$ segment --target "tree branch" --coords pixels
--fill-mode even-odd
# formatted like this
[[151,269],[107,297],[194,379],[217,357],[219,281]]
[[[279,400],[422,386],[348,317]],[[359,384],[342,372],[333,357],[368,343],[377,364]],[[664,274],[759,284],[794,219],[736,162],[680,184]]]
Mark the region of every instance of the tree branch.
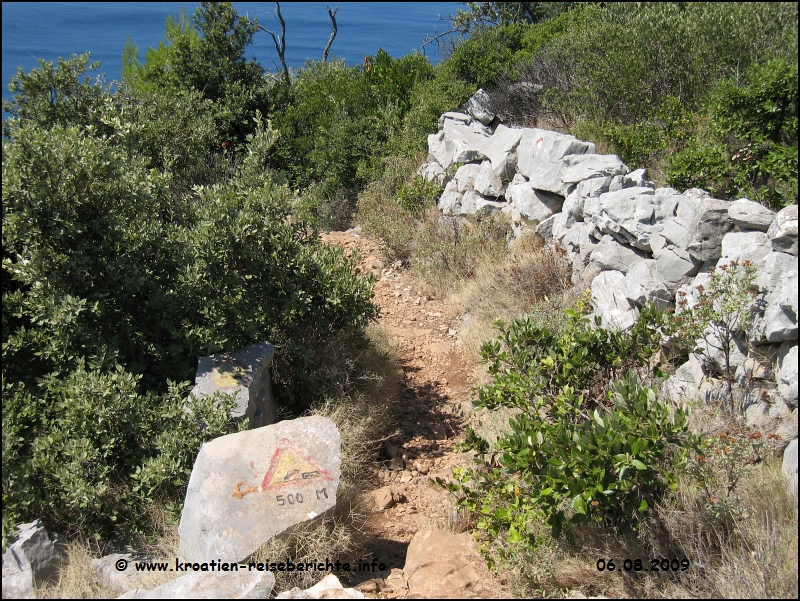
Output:
[[280,12],[279,2],[276,2],[276,14],[281,26],[281,32],[280,41],[274,32],[264,27],[256,22],[248,21],[250,23],[271,35],[282,66],[285,81],[288,87],[291,85],[288,67],[285,58],[285,40],[286,24]]
[[331,19],[332,23],[331,28],[332,28],[332,32],[323,52],[323,56],[322,58],[323,62],[327,61],[328,54],[331,46],[337,34],[338,29],[335,16],[337,11],[339,7],[337,6],[333,11],[327,6],[328,13]]
[[459,31],[456,29],[449,30],[431,37],[427,34],[421,48],[424,49],[426,45],[436,42],[438,48],[439,44],[438,39],[442,37],[453,33],[457,33]]

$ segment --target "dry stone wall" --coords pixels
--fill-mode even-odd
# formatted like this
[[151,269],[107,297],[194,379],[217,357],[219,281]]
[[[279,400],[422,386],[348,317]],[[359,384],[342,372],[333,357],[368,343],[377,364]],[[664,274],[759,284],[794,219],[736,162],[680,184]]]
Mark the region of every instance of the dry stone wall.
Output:
[[[509,216],[517,233],[530,226],[545,239],[560,243],[571,254],[574,284],[591,290],[594,312],[606,327],[629,328],[635,321],[638,307],[651,300],[662,309],[675,308],[676,294],[696,295],[696,287],[708,280],[710,268],[748,260],[757,267],[760,292],[753,326],[733,351],[740,381],[749,384],[744,404],[745,419],[751,427],[778,434],[785,447],[784,470],[797,488],[797,443],[789,444],[797,438],[797,327],[798,227],[797,204],[776,212],[746,198],[735,200],[716,199],[702,189],[679,191],[648,182],[644,169],[632,172],[616,155],[597,155],[594,145],[564,134],[533,128],[515,129],[484,118],[490,113],[478,93],[467,105],[467,113],[446,113],[439,119],[439,132],[428,137],[429,155],[417,174],[446,187],[437,205],[445,215],[485,215],[500,210]],[[722,385],[695,356],[692,361],[681,367],[664,388],[670,395],[708,399],[721,396]]]

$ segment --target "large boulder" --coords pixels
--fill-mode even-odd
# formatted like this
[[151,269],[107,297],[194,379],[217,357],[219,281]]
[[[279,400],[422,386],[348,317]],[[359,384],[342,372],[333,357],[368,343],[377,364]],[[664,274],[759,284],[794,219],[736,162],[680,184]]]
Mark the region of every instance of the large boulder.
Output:
[[341,466],[341,439],[334,422],[318,415],[280,422],[269,426],[219,437],[204,445],[197,458],[189,481],[179,529],[180,541],[179,556],[192,563],[220,557],[230,561],[243,561],[265,542],[296,524],[313,519],[335,506]]
[[190,394],[200,397],[210,396],[216,393],[233,394],[236,400],[236,407],[229,413],[234,420],[249,420],[251,429],[274,423],[277,415],[277,405],[272,394],[269,371],[274,352],[273,346],[267,342],[259,342],[230,353],[221,353],[199,358],[194,388]]
[[661,310],[665,310],[674,306],[672,296],[665,281],[658,271],[656,260],[648,259],[636,263],[629,269],[625,277],[625,289],[629,300],[640,306],[651,301]]
[[770,291],[765,291],[763,300],[759,303],[765,307],[763,314],[757,317],[751,331],[751,339],[756,342],[782,342],[788,340],[796,340],[798,336],[797,324],[798,302],[798,276],[797,265],[795,260],[794,270],[784,273],[782,278],[774,289]]
[[666,245],[652,255],[656,258],[658,271],[665,281],[671,284],[677,284],[682,282],[687,278],[697,275],[703,263],[693,257],[685,250],[673,245]]
[[409,543],[403,574],[408,583],[409,597],[413,595],[419,598],[475,598],[481,596],[482,582],[485,577],[479,570],[482,561],[476,549],[475,541],[469,533],[455,534],[445,531],[428,530],[418,532]]
[[605,270],[613,270],[626,273],[637,263],[644,260],[647,257],[642,252],[619,243],[610,235],[605,235],[594,248],[589,259]]
[[640,169],[623,175],[617,175],[612,178],[607,191],[615,191],[626,188],[635,187],[649,187],[654,188],[654,184],[646,178],[646,173],[645,169]]
[[722,239],[721,251],[722,255],[718,265],[719,266],[735,261],[740,264],[748,260],[758,269],[763,268],[767,255],[771,254],[772,248],[767,234],[759,231],[749,231],[747,232],[729,232]]
[[65,549],[65,545],[58,535],[48,533],[38,518],[35,522],[18,525],[16,538],[7,547],[2,559],[2,595],[3,599],[14,598],[36,598],[34,583],[51,581],[57,577]]
[[539,222],[543,221],[561,210],[564,200],[561,196],[549,192],[533,189],[519,173],[506,189],[505,197],[525,218]]
[[598,243],[594,235],[598,233],[593,224],[585,223],[575,223],[568,229],[566,234],[561,240],[562,243],[570,252],[575,254],[580,261],[579,266],[584,266],[589,263],[591,255]]
[[592,301],[595,314],[601,318],[603,327],[626,330],[633,326],[636,320],[636,314],[629,300],[625,286],[625,275],[618,271],[604,271],[593,279],[591,287],[592,293]]
[[700,261],[712,260],[721,256],[721,243],[724,236],[733,226],[728,215],[729,201],[720,200],[711,198],[702,198],[695,212],[696,217],[693,222],[694,226],[692,230],[693,235],[689,238],[686,249],[692,256]]
[[775,217],[775,212],[760,204],[744,198],[732,202],[729,208],[729,216],[734,225],[746,230],[755,230],[763,232],[767,232],[771,224]]
[[583,204],[584,220],[591,219],[602,233],[610,234],[620,242],[651,253],[650,236],[661,232],[663,222],[674,214],[680,198],[680,195],[664,194],[642,186],[605,193],[596,198],[588,197]]
[[436,162],[427,162],[422,164],[416,173],[416,177],[421,177],[429,182],[434,182],[441,186],[445,186],[450,179],[445,172],[441,165]]
[[466,164],[459,167],[455,174],[454,179],[457,185],[458,192],[463,193],[468,189],[474,189],[474,183],[481,170],[480,164],[476,164]]
[[211,561],[198,563],[198,572],[189,567],[190,573],[150,590],[134,589],[121,595],[119,599],[267,599],[275,584],[275,578],[272,572],[264,570],[251,570],[236,564],[229,565],[223,562],[228,571],[222,571],[221,564],[216,563],[214,571],[209,569]]
[[772,242],[772,246],[775,251],[788,253],[795,256],[798,256],[798,205],[794,204],[785,208],[778,212],[766,233]]
[[529,181],[532,188],[543,190],[558,194],[563,194],[564,184],[561,177],[564,157],[570,155],[595,154],[594,144],[581,141],[574,137],[555,132],[538,129],[524,129],[518,148],[518,169]]
[[446,215],[456,215],[460,214],[463,195],[459,190],[458,182],[452,180],[447,183],[443,192],[438,202],[438,208]]
[[473,186],[476,191],[483,196],[496,198],[502,196],[504,192],[504,187],[501,179],[492,169],[492,164],[488,161],[484,161],[480,166],[478,174],[474,177]]
[[479,89],[465,104],[465,111],[472,117],[485,125],[489,125],[495,118],[495,113],[492,111],[490,97],[483,89]]
[[487,158],[484,152],[490,138],[490,131],[478,122],[474,122],[469,115],[458,113],[445,113],[440,119],[440,132],[428,136],[429,159],[436,162],[446,169],[454,163],[469,163]]
[[791,277],[792,273],[796,273],[798,268],[798,262],[796,258],[786,253],[780,252],[770,252],[763,260],[763,264],[758,272],[756,283],[759,287],[769,292],[777,288],[781,281],[787,277]]
[[506,206],[506,203],[485,198],[473,189],[467,189],[463,195],[461,202],[460,214],[465,215],[469,214],[486,215],[501,209]]
[[630,169],[615,155],[588,154],[564,156],[561,177],[565,189],[584,180],[625,175]]
[[509,128],[500,123],[484,148],[484,153],[490,161],[495,174],[507,181],[513,179],[517,163],[517,150],[522,134],[524,130],[520,129]]

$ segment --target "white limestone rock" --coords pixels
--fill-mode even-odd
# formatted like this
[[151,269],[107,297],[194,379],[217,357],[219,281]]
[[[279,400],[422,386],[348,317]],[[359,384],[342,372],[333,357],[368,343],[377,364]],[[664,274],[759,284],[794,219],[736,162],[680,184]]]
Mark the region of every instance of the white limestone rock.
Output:
[[445,172],[441,165],[436,162],[426,162],[421,165],[416,174],[417,177],[421,177],[429,182],[434,182],[443,187],[450,179]]
[[583,154],[595,154],[594,144],[581,141],[575,137],[539,129],[524,129],[518,148],[518,169],[529,181],[533,189],[543,190],[558,194],[563,194],[564,184],[561,178],[563,164],[562,160],[565,156]]
[[645,260],[646,256],[640,251],[618,243],[611,235],[605,235],[594,248],[590,256],[590,260],[604,269],[618,271],[625,274],[637,263]]
[[798,493],[798,441],[795,437],[790,443],[784,451],[782,466],[782,472],[787,479],[789,488],[796,496]]
[[625,277],[625,288],[627,292],[628,299],[641,307],[650,300],[661,310],[665,310],[674,306],[672,296],[668,289],[665,281],[657,270],[656,260],[649,259],[638,262],[629,269]]
[[465,104],[465,111],[475,119],[488,126],[494,119],[496,115],[491,109],[491,103],[489,95],[483,89],[479,89]]
[[620,242],[651,253],[650,237],[661,232],[663,221],[673,215],[679,201],[680,196],[660,194],[650,188],[636,187],[602,194],[596,198],[586,198],[583,208],[584,220],[591,219],[602,233],[610,234]]
[[746,198],[742,198],[733,202],[729,208],[729,215],[733,223],[743,229],[767,232],[775,216],[775,212],[760,204],[752,201]]
[[748,259],[757,269],[761,269],[764,265],[767,255],[771,253],[772,247],[767,234],[759,231],[749,231],[747,232],[728,232],[722,239],[721,250],[722,256],[717,265],[719,266],[735,261],[740,265]]
[[452,163],[468,163],[485,159],[484,149],[490,138],[490,132],[480,122],[472,122],[471,116],[458,113],[445,113],[440,119],[440,131],[436,134],[431,134],[428,138],[429,160],[434,160],[446,170]]
[[798,336],[797,324],[798,302],[798,273],[796,263],[794,270],[786,273],[774,289],[765,293],[762,303],[765,307],[763,315],[757,317],[751,331],[751,339],[755,342],[780,342],[788,340],[796,340]]
[[775,289],[785,277],[791,277],[792,273],[796,273],[798,268],[798,263],[797,259],[791,255],[781,252],[770,252],[763,260],[763,266],[760,267],[756,280],[756,284],[761,288],[769,292]]
[[493,172],[491,163],[487,160],[482,163],[478,173],[474,180],[473,186],[476,191],[483,196],[497,198],[504,195],[504,187],[500,177]]
[[481,165],[472,163],[463,165],[457,170],[454,179],[457,185],[458,192],[463,194],[469,189],[475,189],[474,183],[481,170]]
[[440,198],[437,205],[444,215],[460,215],[463,193],[459,192],[459,187],[457,182],[453,180],[446,184],[445,189]]
[[231,561],[242,561],[254,552],[265,542],[296,524],[313,519],[335,506],[341,466],[341,439],[335,424],[328,418],[310,416],[281,422],[260,428],[219,437],[203,445],[195,462],[189,482],[179,529],[180,541],[178,553],[183,560],[200,562],[219,557]]
[[645,169],[640,169],[624,175],[620,175],[614,176],[609,184],[608,191],[612,192],[626,188],[635,187],[647,187],[654,188],[653,183],[648,180],[647,181]]
[[561,241],[565,248],[576,255],[580,262],[579,266],[581,269],[589,263],[591,254],[599,242],[591,234],[597,232],[592,224],[582,223],[576,223],[569,227],[566,234]]
[[612,177],[598,177],[586,180],[585,180],[578,183],[575,191],[580,198],[592,197],[596,198],[602,194],[609,191],[609,187],[612,181]]
[[501,209],[506,206],[506,203],[487,199],[482,196],[476,191],[472,189],[467,189],[462,198],[460,214],[465,215],[470,214],[487,215]]
[[601,318],[603,327],[614,329],[626,330],[633,326],[636,320],[636,314],[627,296],[627,291],[625,287],[625,276],[622,272],[613,270],[604,272],[593,279],[591,287],[592,293],[592,302],[595,314]]
[[534,190],[527,181],[519,181],[523,178],[515,178],[506,190],[505,197],[522,215],[528,219],[541,222],[560,211],[564,201],[563,197],[541,190]]
[[768,230],[767,234],[772,242],[772,246],[775,251],[788,253],[796,257],[798,254],[798,205],[794,204],[786,207],[777,213]]
[[661,248],[657,254],[657,267],[658,271],[665,281],[671,284],[676,284],[681,282],[686,278],[691,277],[696,275],[703,264],[694,258],[686,251],[678,247],[669,244],[668,246]]
[[497,176],[507,181],[513,179],[517,163],[517,150],[522,134],[524,130],[520,129],[509,128],[502,124],[499,124],[485,147],[484,152],[490,161],[494,172]]
[[587,154],[564,156],[561,177],[565,189],[571,185],[594,178],[619,176],[627,174],[630,169],[615,155]]
[[267,342],[259,342],[229,353],[219,353],[206,357],[199,358],[194,387],[191,394],[199,398],[210,396],[216,393],[222,393],[235,395],[237,406],[230,412],[231,418],[238,420],[249,420],[251,429],[274,423],[277,418],[277,405],[272,394],[269,370],[275,349]]
[[778,391],[788,406],[796,408],[798,404],[798,348],[797,341],[787,341],[782,344],[779,350],[778,359],[778,371],[777,375]]
[[16,537],[8,545],[2,557],[2,595],[3,599],[14,598],[36,598],[34,583],[53,581],[57,577],[65,549],[65,544],[58,535],[48,533],[44,527],[41,520],[37,518],[34,522],[18,525]]

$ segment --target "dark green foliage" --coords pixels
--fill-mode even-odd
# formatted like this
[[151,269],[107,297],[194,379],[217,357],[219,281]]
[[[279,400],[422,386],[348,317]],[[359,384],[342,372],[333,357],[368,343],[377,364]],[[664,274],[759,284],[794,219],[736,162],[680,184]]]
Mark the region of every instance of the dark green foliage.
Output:
[[703,184],[719,195],[746,195],[777,208],[797,202],[798,157],[797,144],[798,115],[797,110],[798,68],[796,58],[792,64],[780,58],[752,66],[740,82],[735,77],[721,82],[715,91],[709,104],[707,126],[699,131],[687,148],[675,154],[671,159],[668,172],[669,181],[672,185]]
[[185,400],[190,387],[171,384],[164,394],[138,392],[140,379],[120,366],[85,365],[81,362],[74,371],[54,372],[45,376],[33,387],[3,381],[4,416],[3,425],[3,540],[15,531],[15,524],[39,517],[63,534],[106,537],[118,526],[132,533],[147,527],[148,511],[155,500],[180,504],[185,493],[186,481],[199,448],[204,442],[236,430],[226,414],[235,402],[231,399],[213,398]]
[[252,133],[252,117],[257,109],[267,113],[272,103],[273,87],[264,77],[262,67],[254,60],[246,60],[245,52],[257,28],[244,17],[239,16],[230,2],[213,3],[204,2],[197,8],[190,23],[184,12],[177,21],[168,16],[165,36],[169,44],[161,43],[158,48],[148,50],[144,65],[139,64],[135,44],[129,41],[125,48],[123,76],[131,87],[138,90],[156,89],[159,94],[166,95],[177,90],[193,90],[212,102],[214,117],[220,140],[242,142],[248,133]]
[[[232,164],[233,172],[204,188],[193,175],[215,133],[208,102],[191,89],[162,97],[147,89],[111,95],[79,81],[85,61],[80,58],[65,77],[47,70],[30,74],[26,80],[47,83],[21,92],[10,105],[18,116],[4,122],[3,161],[3,343],[4,443],[3,464],[4,538],[16,523],[43,516],[56,531],[107,536],[116,524],[131,530],[146,528],[148,504],[181,501],[191,463],[203,442],[231,430],[225,404],[208,402],[183,404],[199,356],[267,340],[275,345],[274,383],[277,401],[299,412],[326,392],[327,377],[319,368],[319,357],[334,338],[354,337],[374,315],[371,281],[355,274],[356,258],[347,258],[341,248],[325,246],[289,213],[294,196],[282,175],[268,168],[275,133],[257,114],[240,160]],[[49,95],[64,101],[64,110],[36,112]]]
[[460,483],[450,487],[463,494],[461,504],[478,513],[478,527],[495,537],[504,534],[510,544],[540,545],[537,523],[543,518],[550,525],[552,536],[559,536],[566,524],[595,520],[625,529],[634,527],[667,486],[662,464],[669,455],[670,443],[678,443],[688,427],[684,410],[672,410],[657,401],[655,389],[641,387],[633,369],[646,365],[670,321],[651,306],[644,308],[630,336],[588,326],[581,310],[568,310],[568,324],[559,336],[535,324],[527,317],[518,318],[510,327],[500,326],[500,339],[485,344],[481,355],[489,362],[490,384],[478,387],[478,407],[515,407],[523,412],[509,421],[511,431],[499,441],[495,452],[501,469],[484,467],[456,474]]
[[458,44],[442,67],[449,75],[470,83],[475,89],[489,86],[502,73],[508,70],[515,62],[517,53],[523,49],[523,37],[527,28],[522,25],[508,25],[500,27],[495,27],[474,35]]
[[[797,42],[797,3],[643,3],[633,6],[622,3],[607,3],[564,12],[558,17],[530,27],[523,39],[525,49],[517,55],[520,61],[492,92],[493,103],[506,120],[522,125],[557,128],[608,146],[633,168],[648,167],[657,179],[665,173],[669,184],[683,188],[700,185],[719,195],[747,195],[775,208],[796,202],[797,163],[796,134]],[[515,85],[519,81],[543,86]]]
[[277,165],[289,174],[293,183],[299,187],[306,187],[313,183],[319,187],[317,193],[322,196],[332,196],[342,189],[351,198],[370,181],[376,179],[390,140],[414,100],[409,98],[415,85],[431,76],[432,68],[424,57],[416,53],[397,60],[380,51],[360,68],[347,67],[343,61],[320,62],[308,61],[293,83],[289,105],[275,115],[273,123],[280,136],[276,147]]
[[[39,67],[26,74],[20,67],[9,83],[9,89],[14,95],[13,101],[3,101],[3,110],[22,121],[30,121],[41,127],[48,128],[58,125],[63,126],[82,124],[102,127],[102,109],[109,95],[100,81],[92,85],[88,74],[82,82],[80,79],[87,70],[99,69],[100,62],[89,63],[90,53],[74,55],[69,59],[59,57],[57,66],[53,67],[53,62],[39,59]],[[4,121],[3,132],[4,137],[10,134],[7,125]]]

